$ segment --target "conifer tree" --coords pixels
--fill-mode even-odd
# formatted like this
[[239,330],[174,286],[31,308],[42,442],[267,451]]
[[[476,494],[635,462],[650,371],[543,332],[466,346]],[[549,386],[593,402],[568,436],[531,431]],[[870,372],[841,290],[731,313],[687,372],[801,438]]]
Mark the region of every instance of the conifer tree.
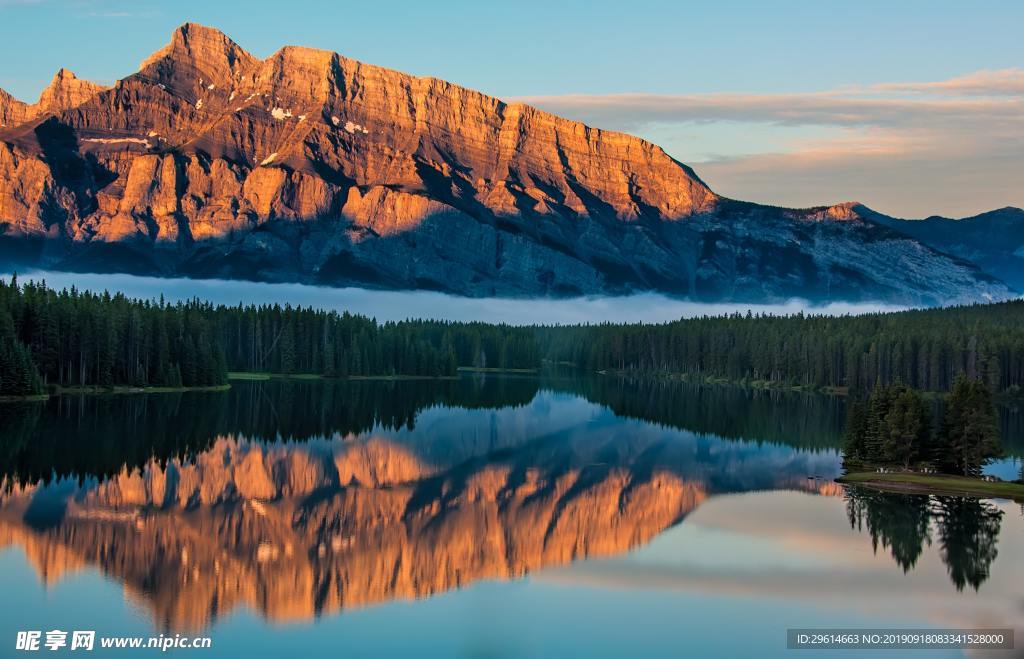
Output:
[[867,461],[868,457],[866,442],[867,425],[866,406],[862,401],[855,401],[850,404],[843,438],[844,456],[846,460],[854,462]]
[[887,461],[902,465],[906,468],[926,455],[930,447],[931,431],[931,416],[920,394],[906,386],[898,386],[893,388],[889,410],[884,419],[884,432],[883,453]]
[[885,454],[885,446],[888,438],[887,417],[891,408],[894,389],[883,385],[877,381],[875,387],[868,401],[865,423],[864,437],[865,455],[869,462],[883,462]]
[[940,465],[943,471],[968,476],[979,476],[984,466],[994,458],[999,457],[1002,453],[997,414],[990,391],[984,382],[968,378],[962,373],[957,378],[947,401],[944,417],[937,443],[937,452],[941,459]]

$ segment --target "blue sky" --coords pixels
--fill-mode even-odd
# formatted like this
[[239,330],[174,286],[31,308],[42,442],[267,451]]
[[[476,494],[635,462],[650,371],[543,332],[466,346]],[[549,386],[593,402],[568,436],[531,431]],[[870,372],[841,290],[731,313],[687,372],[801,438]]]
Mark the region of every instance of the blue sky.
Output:
[[[1024,206],[1024,132],[1021,109],[1024,104],[1024,2],[798,2],[520,1],[513,3],[455,1],[358,3],[342,1],[283,0],[278,2],[113,0],[0,0],[0,86],[23,100],[33,100],[59,66],[66,66],[82,77],[108,83],[131,73],[144,57],[168,41],[170,32],[183,21],[195,21],[219,28],[258,57],[289,43],[335,50],[351,57],[420,75],[433,75],[507,99],[525,99],[564,115],[653,139],[676,158],[694,165],[711,186],[724,194],[766,202],[805,205],[857,199],[886,212],[916,217],[934,213],[962,215],[1010,204]],[[933,84],[952,80],[964,83],[938,87]],[[794,117],[784,110],[808,108]]]

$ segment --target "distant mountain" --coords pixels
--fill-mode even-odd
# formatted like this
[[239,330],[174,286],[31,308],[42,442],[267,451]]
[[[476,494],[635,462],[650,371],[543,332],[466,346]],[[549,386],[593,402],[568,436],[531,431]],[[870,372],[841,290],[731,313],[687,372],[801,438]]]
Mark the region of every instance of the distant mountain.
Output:
[[922,220],[900,220],[873,213],[871,217],[912,237],[936,249],[973,262],[989,273],[997,277],[1018,291],[1024,292],[1024,208],[1007,207],[959,220],[935,216]]
[[96,94],[108,88],[101,85],[79,79],[71,71],[62,68],[56,74],[35,104],[26,104],[14,98],[0,88],[0,128],[15,126],[45,115],[73,108],[86,102]]
[[1009,296],[1009,288],[968,261],[938,251],[859,214],[853,204],[796,210],[733,201],[714,194],[691,169],[639,138],[596,129],[519,104],[511,104],[432,78],[417,78],[317,50],[289,46],[260,61],[216,30],[187,23],[134,74],[108,88],[90,87],[63,71],[37,104],[29,106],[3,94],[0,103],[0,259],[54,268],[449,291],[460,295],[561,296],[655,290],[696,299],[766,301],[789,298],[875,300],[914,304],[981,301]]

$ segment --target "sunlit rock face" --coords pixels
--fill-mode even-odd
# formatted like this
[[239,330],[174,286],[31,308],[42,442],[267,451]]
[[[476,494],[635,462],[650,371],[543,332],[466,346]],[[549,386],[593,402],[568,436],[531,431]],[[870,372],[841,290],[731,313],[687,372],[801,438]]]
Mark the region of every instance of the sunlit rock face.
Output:
[[36,262],[53,267],[443,290],[466,295],[570,295],[652,290],[709,299],[850,298],[912,303],[1004,298],[1008,290],[967,263],[948,257],[863,217],[852,204],[805,210],[788,210],[730,201],[717,196],[693,172],[656,146],[633,136],[595,129],[521,104],[512,104],[433,78],[419,78],[309,48],[287,47],[260,61],[216,30],[186,23],[132,75],[106,89],[81,81],[63,69],[33,107],[0,94],[0,229],[6,240],[30,240]]
[[14,127],[36,118],[76,107],[88,101],[94,96],[107,88],[101,85],[77,78],[73,72],[62,68],[55,75],[49,84],[43,91],[35,104],[23,103],[0,89],[0,129]]

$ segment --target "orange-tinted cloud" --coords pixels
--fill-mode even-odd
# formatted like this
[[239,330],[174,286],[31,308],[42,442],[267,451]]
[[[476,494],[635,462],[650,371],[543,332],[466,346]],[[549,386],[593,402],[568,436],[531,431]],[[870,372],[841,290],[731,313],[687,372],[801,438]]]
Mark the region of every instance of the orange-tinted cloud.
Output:
[[[517,99],[599,126],[641,133],[662,144],[670,154],[695,166],[702,177],[721,194],[775,204],[806,206],[855,199],[884,212],[907,217],[921,217],[933,214],[964,216],[1007,205],[1024,205],[1024,83],[1024,68],[994,71],[981,71],[943,81],[891,83],[823,91],[776,94],[703,94],[681,95],[633,94],[548,96]],[[707,135],[721,136],[726,129],[736,137],[715,156],[695,153],[691,144]],[[780,133],[786,138],[769,151],[756,149],[767,141],[756,137]]]

